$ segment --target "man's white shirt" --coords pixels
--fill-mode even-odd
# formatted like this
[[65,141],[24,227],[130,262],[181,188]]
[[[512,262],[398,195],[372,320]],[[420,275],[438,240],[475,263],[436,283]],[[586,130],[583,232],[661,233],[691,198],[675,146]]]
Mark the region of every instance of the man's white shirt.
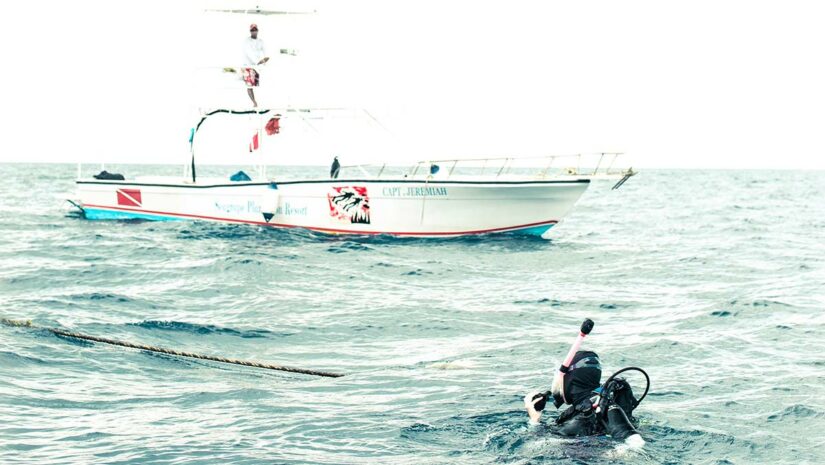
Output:
[[244,53],[244,65],[256,66],[266,55],[264,42],[260,39],[254,39],[251,37],[247,37],[244,41],[243,47]]

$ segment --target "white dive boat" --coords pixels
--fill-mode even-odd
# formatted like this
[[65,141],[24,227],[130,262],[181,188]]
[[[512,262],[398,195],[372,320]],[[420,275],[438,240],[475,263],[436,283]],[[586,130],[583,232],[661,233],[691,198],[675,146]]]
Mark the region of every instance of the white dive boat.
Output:
[[[632,169],[611,171],[618,153],[596,154],[597,164],[583,175],[575,168],[553,169],[552,164],[561,157],[551,156],[531,159],[536,174],[528,175],[512,174],[518,158],[462,160],[441,160],[420,162],[402,174],[386,175],[386,166],[376,167],[378,173],[370,175],[365,166],[341,167],[341,177],[334,178],[327,176],[310,179],[246,178],[238,182],[225,178],[205,178],[197,176],[193,149],[184,177],[160,176],[113,179],[101,175],[84,179],[78,175],[76,199],[72,201],[88,219],[197,220],[247,224],[278,228],[302,228],[322,233],[343,234],[437,237],[471,235],[512,231],[541,236],[566,215],[595,178],[615,178],[615,189],[634,174]],[[256,110],[217,110],[206,113],[201,121],[216,113],[236,115],[267,115],[272,109]],[[496,162],[500,163],[497,170],[485,175],[483,167]],[[474,165],[469,174],[461,174],[459,164]],[[197,132],[193,129],[192,148]]]
[[[205,112],[190,138],[191,159],[182,176],[123,178],[119,176],[82,177],[82,168],[78,166],[76,199],[69,200],[89,219],[197,220],[247,224],[278,228],[302,228],[323,233],[404,236],[456,236],[514,231],[541,236],[565,216],[588,187],[593,178],[617,178],[615,189],[635,173],[631,170],[612,169],[617,153],[596,154],[586,171],[552,164],[562,157],[552,156],[530,159],[533,174],[525,174],[517,158],[473,160],[440,160],[420,162],[405,172],[390,175],[387,166],[377,166],[371,174],[365,166],[342,167],[340,177],[324,176],[307,179],[268,178],[264,166],[259,170],[258,179],[205,178],[196,176],[195,139],[203,122],[214,114],[242,115],[257,125],[255,143],[263,142],[263,121],[273,115],[267,126],[267,133],[278,132],[280,113],[306,123],[307,109],[273,108],[246,110],[221,109]],[[254,10],[214,10],[220,12],[283,16],[286,12]],[[490,164],[499,163],[496,170],[490,173]],[[581,167],[581,155],[572,162]]]

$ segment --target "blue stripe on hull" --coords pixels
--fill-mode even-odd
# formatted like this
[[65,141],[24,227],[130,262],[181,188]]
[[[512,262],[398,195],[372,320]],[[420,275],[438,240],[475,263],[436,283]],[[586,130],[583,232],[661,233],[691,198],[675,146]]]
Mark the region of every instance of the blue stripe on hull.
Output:
[[512,233],[517,234],[536,236],[541,236],[551,228],[555,224],[546,225],[531,227],[529,228],[512,231]]
[[182,218],[128,211],[118,211],[98,209],[88,208],[84,208],[84,215],[86,219],[93,220],[115,220],[142,219],[156,221],[181,221],[186,220],[186,218]]

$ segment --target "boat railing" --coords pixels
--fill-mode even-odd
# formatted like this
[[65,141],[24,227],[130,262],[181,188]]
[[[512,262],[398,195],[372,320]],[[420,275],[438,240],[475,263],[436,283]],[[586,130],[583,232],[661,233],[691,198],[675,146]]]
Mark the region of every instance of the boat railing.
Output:
[[503,157],[443,159],[420,161],[407,168],[387,163],[377,164],[341,165],[341,172],[357,170],[358,174],[374,179],[396,177],[446,180],[457,179],[467,176],[482,177],[493,180],[523,178],[544,180],[549,179],[615,179],[614,189],[620,187],[626,180],[637,173],[631,167],[618,167],[622,152],[601,152],[586,154],[552,155],[533,157]]
[[494,177],[500,177],[512,174],[515,169],[538,169],[537,177],[542,178],[561,175],[572,176],[623,176],[629,169],[614,168],[616,161],[623,153],[617,152],[599,152],[601,153],[553,155],[530,157],[498,157],[467,159],[450,159],[430,160],[418,162],[412,170],[412,174],[417,174],[420,169],[435,165],[440,169],[442,164],[449,166],[447,175],[451,177],[459,166],[474,166],[480,168],[482,176],[489,168]]
[[375,178],[380,178],[385,175],[401,175],[408,178],[425,177],[432,177],[444,180],[464,175],[485,176],[494,179],[517,176],[538,179],[573,177],[599,179],[622,179],[636,174],[632,168],[618,167],[617,162],[624,153],[618,152],[601,152],[597,153],[537,156],[533,157],[499,157],[438,159],[419,161],[406,169],[388,164],[366,164],[341,166],[342,170],[348,168],[357,169],[360,174]]

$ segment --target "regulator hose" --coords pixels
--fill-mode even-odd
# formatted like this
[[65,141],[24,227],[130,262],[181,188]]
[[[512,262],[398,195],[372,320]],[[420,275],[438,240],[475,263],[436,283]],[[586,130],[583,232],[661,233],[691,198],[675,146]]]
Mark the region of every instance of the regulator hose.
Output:
[[647,373],[643,369],[636,367],[631,366],[619,370],[611,375],[604,383],[601,388],[599,404],[601,405],[601,401],[605,396],[606,391],[608,386],[615,377],[620,374],[629,371],[637,371],[643,374],[646,380],[646,386],[644,391],[640,398],[636,399],[634,398],[634,409],[639,405],[649,392],[650,384],[650,379]]

